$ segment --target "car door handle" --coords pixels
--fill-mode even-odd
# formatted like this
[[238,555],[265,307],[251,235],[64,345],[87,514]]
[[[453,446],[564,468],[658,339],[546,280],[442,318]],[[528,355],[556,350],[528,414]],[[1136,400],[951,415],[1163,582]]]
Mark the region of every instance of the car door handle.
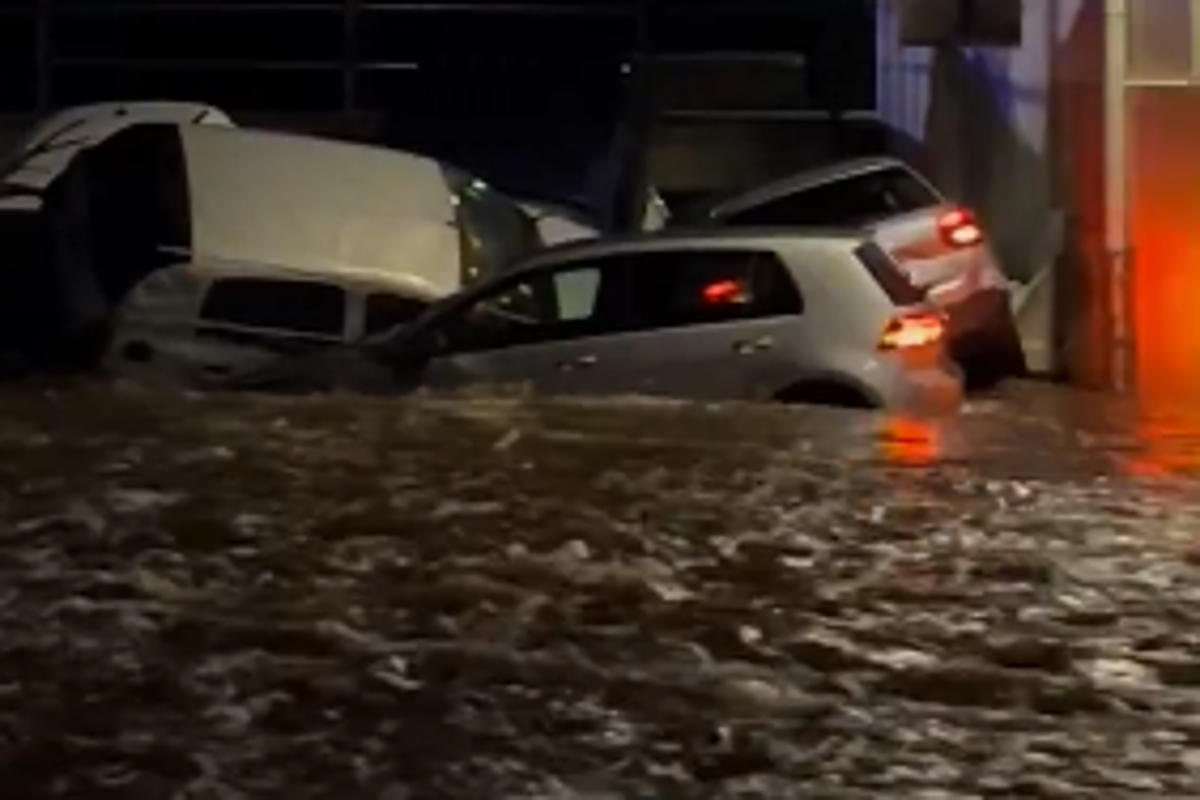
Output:
[[736,341],[733,346],[734,351],[739,354],[752,354],[769,350],[773,348],[774,344],[773,339],[767,335],[753,339]]
[[598,358],[594,355],[583,355],[578,357],[558,362],[557,368],[561,371],[568,372],[591,368],[598,364]]

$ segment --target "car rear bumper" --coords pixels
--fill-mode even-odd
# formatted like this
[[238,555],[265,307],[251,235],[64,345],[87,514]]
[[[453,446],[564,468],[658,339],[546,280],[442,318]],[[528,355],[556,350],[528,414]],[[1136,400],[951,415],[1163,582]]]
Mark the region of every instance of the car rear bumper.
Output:
[[961,373],[952,364],[943,369],[932,368],[911,373],[906,382],[905,390],[899,398],[898,410],[902,410],[922,414],[948,414],[957,412],[961,407],[965,398],[965,385]]
[[890,411],[940,415],[957,412],[965,400],[965,382],[963,372],[957,364],[943,357],[920,366],[902,360],[877,362],[877,368],[871,372],[872,391],[879,406]]
[[1025,359],[1012,310],[1008,290],[989,289],[977,292],[945,309],[948,316],[948,349],[953,360],[963,367],[969,379],[979,375],[1006,377],[1022,374],[1025,370]]

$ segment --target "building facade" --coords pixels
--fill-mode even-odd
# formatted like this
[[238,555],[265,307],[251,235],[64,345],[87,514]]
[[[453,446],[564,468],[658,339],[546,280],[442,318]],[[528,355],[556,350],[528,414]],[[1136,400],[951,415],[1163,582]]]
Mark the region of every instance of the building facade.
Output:
[[1083,384],[1132,390],[1148,396],[1194,397],[1200,393],[1200,317],[1190,310],[1190,299],[1200,294],[1200,252],[1192,232],[1200,212],[1200,166],[1191,143],[1200,120],[1200,3],[1195,0],[1044,0],[1024,4],[1022,44],[1016,48],[901,47],[898,34],[898,0],[881,0],[879,11],[878,107],[888,121],[913,133],[927,144],[943,184],[979,209],[993,231],[1007,270],[1021,285],[1021,312],[1035,362],[1064,368]]

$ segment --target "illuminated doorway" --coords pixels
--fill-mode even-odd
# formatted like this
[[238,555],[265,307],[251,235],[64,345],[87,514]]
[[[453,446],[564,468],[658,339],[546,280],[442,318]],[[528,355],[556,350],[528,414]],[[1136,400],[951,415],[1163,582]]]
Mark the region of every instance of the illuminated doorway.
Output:
[[1200,0],[1124,0],[1127,17],[1127,66],[1123,80],[1124,130],[1114,134],[1125,138],[1125,193],[1128,205],[1128,239],[1130,247],[1129,310],[1133,348],[1132,389],[1147,399],[1194,400],[1200,398],[1200,154],[1196,146],[1200,112]]

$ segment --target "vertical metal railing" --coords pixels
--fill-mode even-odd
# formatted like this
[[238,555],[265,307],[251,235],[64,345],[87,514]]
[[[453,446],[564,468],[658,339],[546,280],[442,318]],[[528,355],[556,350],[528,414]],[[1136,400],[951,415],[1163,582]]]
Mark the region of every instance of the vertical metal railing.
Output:
[[35,103],[36,81],[35,67],[37,60],[36,46],[37,38],[36,23],[37,19],[31,0],[28,4],[0,2],[0,113],[28,112]]
[[358,86],[358,27],[360,7],[360,0],[344,0],[342,17],[343,49],[342,78],[342,110],[347,114],[353,114],[359,109]]
[[[628,55],[635,56],[657,37],[678,38],[680,14],[691,14],[689,3],[636,0],[444,0],[435,3],[376,0],[119,0],[24,0],[19,14],[36,16],[33,74],[35,107],[42,109],[74,100],[69,87],[80,74],[88,73],[97,94],[104,94],[104,81],[113,83],[112,95],[149,83],[176,86],[162,76],[205,73],[224,76],[269,76],[272,80],[320,78],[323,87],[337,86],[338,101],[324,110],[354,112],[372,103],[367,84],[421,68],[420,59],[403,50],[409,43],[399,43],[392,53],[380,47],[377,25],[411,18],[418,28],[436,17],[447,20],[451,31],[472,29],[465,39],[486,40],[486,31],[469,18],[512,19],[517,29],[569,28],[579,35],[556,42],[550,34],[540,40],[548,52],[533,52],[514,43],[511,56],[585,61],[589,53],[606,47],[577,32],[585,28],[570,23],[586,20],[609,31],[628,26]],[[291,28],[293,21],[328,13],[328,52],[315,49],[305,57],[266,58],[244,47],[237,57],[221,57],[220,21],[231,38],[241,38],[239,26],[270,26],[273,32],[264,49],[304,36]],[[195,19],[197,28],[207,28],[211,51],[205,53],[204,30],[172,33],[179,41],[178,51],[131,52],[129,40],[105,50],[106,29],[119,39],[125,30],[172,19]],[[704,15],[717,19],[747,17],[762,13],[761,9],[732,0],[704,5]],[[483,49],[494,55],[505,48],[505,36],[499,35]],[[764,38],[779,38],[778,25],[764,25]],[[444,54],[470,60],[472,54],[464,45],[464,52]],[[86,25],[95,28],[95,36],[81,34]],[[798,42],[805,27],[796,17]],[[0,12],[17,7],[0,2]],[[374,45],[369,53],[363,44],[368,38]]]
[[34,71],[35,89],[34,94],[36,111],[40,114],[45,114],[52,104],[52,80],[51,23],[53,12],[53,0],[37,0],[35,23],[35,34]]
[[[566,18],[629,16],[632,25],[641,5],[635,0],[577,0],[573,3],[527,0],[523,2],[389,2],[382,0],[229,0],[221,3],[186,0],[30,0],[25,14],[36,14],[33,74],[37,110],[76,101],[79,91],[69,91],[80,75],[86,75],[92,94],[113,96],[145,83],[174,85],[163,75],[212,74],[216,83],[244,75],[247,83],[267,75],[273,80],[320,80],[323,86],[337,84],[338,101],[316,111],[353,113],[372,103],[364,85],[421,68],[420,60],[405,52],[406,42],[388,52],[385,41],[382,48],[370,25],[411,17],[416,27],[437,16],[500,15],[525,20],[532,27]],[[210,34],[211,52],[204,52],[204,41],[180,41],[179,54],[159,42],[152,53],[130,51],[138,43],[121,42],[106,50],[104,43],[109,33],[120,39],[124,31],[184,18],[196,21],[191,37],[204,37],[204,29],[236,31],[239,24],[274,29],[277,42],[298,36],[291,23],[328,13],[331,45],[328,52],[315,49],[305,57],[273,58],[245,51],[235,57],[219,55],[225,45],[218,34]],[[365,53],[364,36],[374,36],[374,50]],[[563,42],[558,49],[570,56],[571,43]],[[80,36],[83,29],[95,29],[95,35]]]
[[1128,93],[1130,81],[1128,0],[1105,0],[1104,59],[1104,105],[1105,199],[1106,219],[1105,232],[1111,338],[1110,355],[1111,388],[1122,393],[1129,391],[1134,379],[1133,355],[1135,351],[1130,317],[1129,156],[1129,116]]

